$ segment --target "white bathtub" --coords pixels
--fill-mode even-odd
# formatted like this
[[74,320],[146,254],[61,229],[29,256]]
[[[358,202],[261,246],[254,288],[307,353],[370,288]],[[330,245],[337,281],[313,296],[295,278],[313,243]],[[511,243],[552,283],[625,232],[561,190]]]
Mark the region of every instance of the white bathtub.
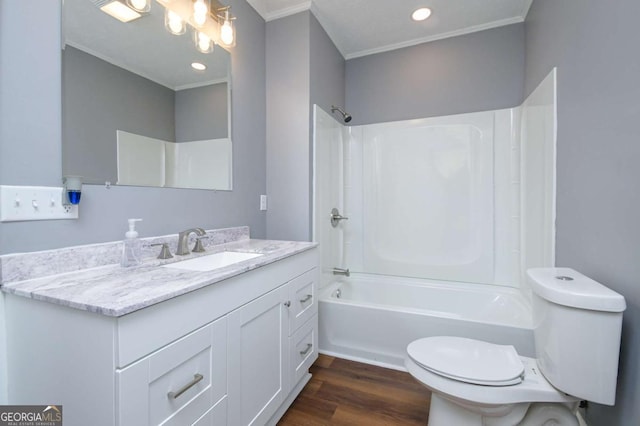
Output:
[[444,335],[474,338],[500,344],[512,344],[521,355],[534,357],[534,346],[530,303],[518,290],[489,285],[428,281],[404,278],[359,274],[352,274],[351,278],[343,278],[321,289],[319,304],[319,349],[322,353],[402,370],[406,347],[411,341],[423,337]]

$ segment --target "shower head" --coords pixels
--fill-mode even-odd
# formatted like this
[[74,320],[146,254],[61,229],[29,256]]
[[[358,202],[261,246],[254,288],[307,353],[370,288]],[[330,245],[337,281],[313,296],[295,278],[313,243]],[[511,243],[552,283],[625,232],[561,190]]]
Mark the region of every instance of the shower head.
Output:
[[343,116],[343,119],[345,123],[349,123],[352,119],[352,116],[344,111],[344,110],[340,108],[333,105],[331,107],[331,112],[334,113],[337,111]]

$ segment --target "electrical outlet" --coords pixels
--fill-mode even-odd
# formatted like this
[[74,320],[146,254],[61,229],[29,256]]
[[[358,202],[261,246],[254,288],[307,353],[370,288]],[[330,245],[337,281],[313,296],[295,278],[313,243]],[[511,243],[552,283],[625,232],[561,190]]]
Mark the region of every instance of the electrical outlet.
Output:
[[267,209],[267,195],[261,195],[260,198],[260,210],[262,211],[266,211]]
[[0,222],[44,220],[67,219],[78,219],[78,205],[73,205],[66,206],[62,204],[63,191],[62,187],[7,186],[0,186]]

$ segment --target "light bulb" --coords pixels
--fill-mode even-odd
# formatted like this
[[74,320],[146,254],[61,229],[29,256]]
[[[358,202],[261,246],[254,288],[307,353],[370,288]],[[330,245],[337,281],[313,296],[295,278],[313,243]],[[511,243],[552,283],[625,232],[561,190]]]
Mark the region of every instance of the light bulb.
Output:
[[193,20],[197,26],[202,26],[206,22],[208,11],[208,7],[204,0],[196,0],[193,7],[194,10],[193,15]]
[[212,51],[213,49],[213,43],[210,37],[203,33],[198,31],[197,33],[196,31],[196,46],[199,51],[203,53],[208,53]]
[[178,35],[184,34],[186,31],[186,27],[185,23],[178,14],[166,8],[165,15],[165,27],[171,34]]
[[234,38],[233,28],[230,20],[226,19],[223,24],[220,31],[220,36],[221,40],[225,45],[229,45],[233,44]]
[[150,10],[150,1],[148,0],[127,0],[128,5],[135,10],[139,12],[149,12]]

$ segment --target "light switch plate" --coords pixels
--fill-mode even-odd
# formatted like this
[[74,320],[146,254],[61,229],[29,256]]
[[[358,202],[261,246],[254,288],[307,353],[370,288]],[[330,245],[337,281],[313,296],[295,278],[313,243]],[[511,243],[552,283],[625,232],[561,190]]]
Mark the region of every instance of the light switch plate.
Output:
[[0,222],[44,220],[71,219],[78,219],[78,205],[65,206],[62,204],[63,188],[58,187],[14,186],[0,186]]
[[260,195],[260,210],[262,211],[266,211],[267,209],[267,195]]

